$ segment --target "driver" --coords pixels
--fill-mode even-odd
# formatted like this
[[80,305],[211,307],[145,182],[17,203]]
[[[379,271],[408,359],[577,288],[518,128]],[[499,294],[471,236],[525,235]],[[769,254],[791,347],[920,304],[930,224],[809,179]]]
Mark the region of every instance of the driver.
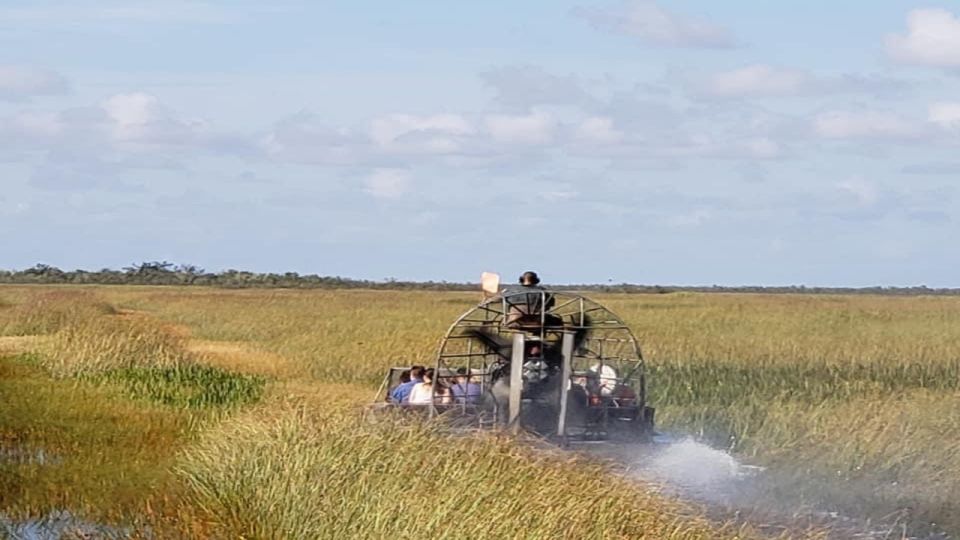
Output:
[[536,272],[526,271],[519,278],[519,287],[511,287],[502,292],[509,305],[506,324],[509,327],[533,330],[541,328],[541,317],[543,317],[548,326],[557,323],[555,316],[548,313],[544,318],[543,312],[552,310],[555,303],[554,297],[539,285],[540,280]]

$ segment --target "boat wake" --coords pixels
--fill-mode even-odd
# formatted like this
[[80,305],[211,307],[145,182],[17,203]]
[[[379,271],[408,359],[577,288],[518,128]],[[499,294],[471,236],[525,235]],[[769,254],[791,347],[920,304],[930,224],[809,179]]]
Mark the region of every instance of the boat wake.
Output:
[[657,435],[653,444],[613,444],[591,445],[582,449],[589,454],[612,461],[624,475],[654,486],[665,494],[701,505],[710,517],[746,523],[776,535],[786,532],[796,534],[812,530],[824,531],[830,539],[885,540],[948,540],[953,537],[937,529],[935,524],[911,522],[902,516],[892,515],[880,521],[845,514],[836,501],[832,501],[823,493],[834,492],[812,484],[796,490],[797,478],[792,476],[789,481],[777,471],[745,463],[725,451],[711,447],[688,437]]

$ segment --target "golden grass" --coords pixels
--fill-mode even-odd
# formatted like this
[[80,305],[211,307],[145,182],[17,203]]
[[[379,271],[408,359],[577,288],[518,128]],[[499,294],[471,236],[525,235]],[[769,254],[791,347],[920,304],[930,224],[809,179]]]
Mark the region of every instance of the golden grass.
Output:
[[186,350],[184,340],[161,325],[141,318],[127,318],[115,316],[75,320],[67,323],[49,339],[41,350],[41,361],[50,371],[59,376],[89,375],[123,368],[144,367],[172,368],[190,363],[194,360]]
[[[805,482],[815,481],[817,490],[840,497],[844,508],[877,517],[908,505],[917,516],[960,532],[960,465],[956,443],[960,436],[960,338],[960,297],[905,297],[688,294],[659,295],[600,295],[595,298],[623,317],[640,338],[650,370],[649,384],[662,428],[703,436],[783,475],[782,490],[800,493]],[[210,433],[178,463],[188,478],[196,478],[193,503],[217,508],[214,526],[255,535],[281,531],[293,514],[279,514],[258,525],[241,516],[225,520],[222,505],[238,504],[229,493],[217,491],[218,480],[258,474],[257,466],[278,467],[278,463],[260,464],[252,450],[256,436],[265,436],[270,453],[294,447],[294,463],[308,463],[337,448],[348,470],[382,486],[376,463],[383,460],[400,468],[417,463],[419,451],[440,455],[448,443],[430,433],[404,431],[411,440],[393,441],[413,454],[381,455],[366,445],[387,436],[362,427],[353,438],[345,430],[355,418],[352,407],[369,400],[386,366],[430,362],[448,323],[478,300],[476,294],[431,292],[351,291],[216,290],[191,288],[103,287],[90,290],[121,310],[162,318],[188,354],[200,362],[269,377],[268,404]],[[323,491],[291,471],[286,484],[265,484],[263,492],[237,483],[237,498],[270,509],[283,500],[281,485],[292,494],[304,492],[310,501],[295,511],[323,508],[330,501],[309,499],[318,491],[362,506],[360,495],[376,489],[362,482],[355,493],[345,480],[333,491]],[[34,288],[4,287],[0,295],[16,305],[38,291]],[[514,526],[530,534],[558,531],[548,517],[527,529],[516,514]],[[315,410],[307,415],[276,405],[291,395]],[[465,473],[484,490],[492,482],[475,463]],[[368,507],[373,514],[398,515],[399,507],[384,500]],[[700,534],[700,522],[690,518],[678,534]],[[235,469],[217,466],[213,456],[222,451]],[[645,499],[650,508],[672,509],[665,499]],[[543,497],[568,497],[556,483]],[[378,457],[361,465],[350,460],[365,453]],[[585,492],[568,503],[590,506]],[[17,305],[0,309],[0,319],[7,319]],[[530,472],[510,465],[514,479]],[[73,350],[75,342],[62,341],[61,350]],[[387,524],[363,521],[372,531]],[[485,447],[471,450],[495,460]],[[435,534],[443,528],[424,516]],[[352,404],[331,408],[330,401]]]
[[477,538],[535,537],[540,538],[647,538],[651,539],[738,538],[736,530],[719,530],[704,520],[685,513],[685,508],[638,489],[627,481],[613,478],[595,463],[579,462],[560,452],[537,452],[497,437],[450,438],[431,433],[427,428],[396,423],[358,426],[350,410],[334,406],[322,411],[290,403],[245,413],[206,433],[201,442],[186,452],[178,469],[191,488],[190,499],[219,519],[218,529],[228,536],[256,538],[382,538],[386,537]]
[[[380,375],[368,364],[360,374],[346,348],[317,350],[310,346],[311,335],[297,339],[289,333],[305,327],[296,312],[280,318],[284,333],[259,321],[228,319],[216,326],[218,313],[189,312],[185,315],[207,317],[208,326],[199,326],[188,317],[170,317],[162,325],[145,315],[136,301],[118,299],[120,315],[99,315],[68,320],[51,336],[38,357],[39,364],[57,375],[126,373],[133,368],[163,369],[181,362],[211,364],[273,377],[266,404],[205,433],[201,441],[180,454],[177,501],[165,503],[162,515],[155,514],[156,489],[169,489],[156,481],[130,491],[147,502],[140,511],[124,504],[111,518],[123,523],[146,515],[160,531],[201,530],[210,535],[261,537],[378,537],[392,530],[409,536],[421,530],[447,537],[462,537],[452,522],[460,519],[474,537],[501,537],[507,533],[536,537],[573,537],[722,538],[739,537],[738,531],[718,529],[679,506],[635,486],[607,477],[598,465],[555,463],[507,442],[493,439],[453,440],[421,428],[395,430],[372,426],[358,427],[357,404],[367,401],[371,388],[356,381],[368,381]],[[367,317],[367,310],[389,311],[389,299],[370,295],[356,311],[326,312],[319,322],[331,335],[350,336],[354,344],[379,352],[382,331],[399,347],[406,329],[371,328],[350,317]],[[62,501],[96,517],[110,508],[104,500],[57,496]],[[269,302],[255,301],[265,316],[281,315],[291,297],[283,295]],[[273,339],[227,344],[223,338],[236,338],[238,333],[273,335]],[[55,414],[35,410],[23,416],[46,426]],[[117,421],[91,422],[95,428],[119,437]],[[324,367],[311,355],[343,354],[340,361]],[[481,499],[462,497],[462,482],[475,484]],[[186,431],[165,447],[180,448],[197,431]],[[424,473],[414,489],[408,489],[406,477],[415,471]],[[172,526],[171,515],[199,520],[194,524]],[[529,498],[530,513],[518,509],[517,497]],[[185,325],[206,339],[190,340],[182,330]],[[50,489],[34,491],[38,503],[51,494]],[[293,358],[279,353],[305,344]],[[428,472],[431,462],[443,463],[443,471]],[[130,412],[131,422],[154,422]],[[103,439],[89,433],[90,445],[103,444]],[[155,474],[170,470],[163,458]],[[133,485],[146,477],[134,474],[127,478]],[[22,476],[11,485],[23,492]],[[78,480],[76,494],[90,486]],[[107,405],[92,399],[89,408]],[[43,504],[27,507],[39,512]],[[555,512],[545,510],[559,503]]]
[[43,346],[44,340],[44,336],[0,336],[0,356],[11,356],[20,354],[39,349]]
[[253,345],[248,343],[194,339],[187,342],[186,347],[189,352],[201,358],[204,363],[232,371],[255,374],[275,379],[286,379],[303,375],[302,367],[298,366],[293,362],[277,354],[259,350]]
[[[658,295],[600,295],[595,298],[623,317],[640,338],[650,369],[650,389],[662,428],[700,435],[716,445],[731,448],[757,462],[785,471],[784,487],[801,495],[804,478],[824,477],[844,508],[877,518],[909,505],[917,517],[960,529],[960,504],[940,502],[960,499],[960,487],[937,479],[960,477],[953,447],[942,440],[960,438],[960,422],[950,415],[928,416],[932,400],[954,401],[960,388],[960,297],[919,297],[680,294]],[[349,383],[372,389],[388,365],[429,361],[450,321],[477,301],[477,295],[464,293],[340,291],[215,291],[198,289],[152,290],[110,289],[116,301],[191,327],[195,334],[211,339],[247,341],[303,365],[316,380]],[[872,493],[871,485],[896,485],[895,495]],[[873,434],[883,421],[891,425],[882,439]],[[357,389],[351,391],[358,402],[367,396]]]
[[54,333],[70,321],[96,318],[100,315],[114,313],[113,307],[87,291],[54,290],[34,293],[27,296],[23,301],[0,311],[0,335],[13,336],[23,336]]
[[130,401],[119,396],[110,389],[93,383],[49,378],[40,367],[24,360],[13,360],[0,358],[0,450],[21,453],[22,459],[13,461],[0,458],[0,511],[14,518],[45,515],[49,512],[64,509],[97,520],[122,522],[138,515],[155,492],[173,489],[177,486],[170,471],[178,452],[187,442],[200,421],[196,415]]

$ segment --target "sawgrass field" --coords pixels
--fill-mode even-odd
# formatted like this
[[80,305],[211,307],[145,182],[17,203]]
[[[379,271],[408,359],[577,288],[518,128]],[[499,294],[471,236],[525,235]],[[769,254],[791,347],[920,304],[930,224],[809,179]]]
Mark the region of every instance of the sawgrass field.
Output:
[[[104,527],[102,533],[160,537],[283,538],[749,538],[772,534],[799,537],[823,535],[820,530],[766,528],[762,516],[729,522],[701,508],[660,495],[655,487],[620,477],[610,465],[491,434],[454,438],[413,422],[365,422],[360,408],[371,400],[386,366],[430,362],[447,325],[479,299],[477,293],[338,290],[229,290],[194,287],[5,286],[0,291],[0,533],[68,511],[77,527]],[[960,298],[675,293],[592,296],[626,320],[644,347],[652,405],[657,407],[658,430],[693,436],[766,469],[774,481],[763,496],[786,509],[828,505],[847,514],[898,523],[931,523],[960,533]]]

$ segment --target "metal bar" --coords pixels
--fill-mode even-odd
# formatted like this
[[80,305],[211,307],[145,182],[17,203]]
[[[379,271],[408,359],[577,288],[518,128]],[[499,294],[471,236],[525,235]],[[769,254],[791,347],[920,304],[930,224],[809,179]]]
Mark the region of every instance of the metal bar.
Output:
[[552,312],[556,313],[561,309],[569,305],[576,303],[579,299],[577,297],[573,297],[556,306],[551,310]]
[[436,402],[437,390],[439,383],[440,375],[440,371],[436,370],[434,373],[433,378],[431,382],[431,397],[429,406],[430,408],[430,412],[429,416],[432,420],[437,414]]
[[520,429],[520,415],[522,384],[522,373],[525,356],[525,336],[521,333],[516,333],[513,338],[513,342],[510,373],[509,404],[509,411],[508,424],[514,433],[518,433]]
[[[545,338],[545,331],[544,327],[546,323],[546,315],[547,309],[546,302],[547,300],[545,291],[541,291],[540,296],[540,327],[539,336],[542,342]],[[541,356],[543,354],[541,348]]]
[[[467,371],[467,377],[466,381],[461,388],[464,396],[463,398],[461,411],[465,414],[467,402],[469,398],[469,394],[468,389],[473,377],[472,368],[472,358],[468,357],[466,369]],[[467,353],[472,356],[473,353],[473,340],[467,342]],[[453,396],[452,387],[448,389],[451,399]],[[455,384],[459,384],[459,381],[455,378]]]
[[382,381],[380,386],[374,398],[375,401],[378,401],[380,396],[381,392],[385,392],[385,397],[388,402],[390,389],[389,386],[389,382],[392,377],[393,369],[390,369],[386,377]]
[[496,316],[498,315],[502,315],[502,312],[496,310],[489,307],[490,306],[486,304],[483,304],[476,306],[476,309],[483,310],[484,312],[491,313]]
[[560,395],[560,408],[558,423],[557,434],[560,438],[561,444],[565,446],[567,442],[566,435],[566,429],[568,392],[571,378],[573,355],[574,337],[573,333],[567,332],[563,335],[561,348],[562,356],[562,369]]
[[479,352],[474,352],[469,354],[465,353],[449,354],[445,354],[440,357],[442,359],[465,358],[478,357],[482,357],[487,356],[487,353],[478,351]]
[[493,322],[489,319],[481,319],[465,318],[460,320],[461,323],[465,322],[470,323],[475,323],[479,325],[486,326]]

